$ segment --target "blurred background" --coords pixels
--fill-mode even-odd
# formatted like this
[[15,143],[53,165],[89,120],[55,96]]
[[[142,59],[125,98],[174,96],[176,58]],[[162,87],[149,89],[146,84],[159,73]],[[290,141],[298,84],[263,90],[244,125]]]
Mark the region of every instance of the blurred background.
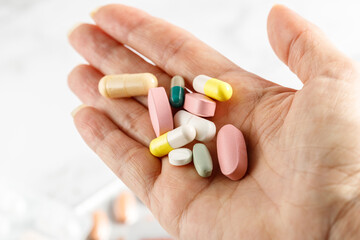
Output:
[[[68,72],[76,65],[85,62],[67,43],[67,31],[77,22],[92,22],[89,13],[98,6],[117,1],[83,0],[0,0],[0,200],[0,239],[86,239],[93,224],[93,213],[101,209],[95,216],[102,218],[102,213],[110,213],[115,198],[127,189],[83,142],[74,127],[70,113],[80,102],[68,89],[66,81]],[[291,0],[280,1],[262,0],[218,0],[214,1],[197,0],[168,1],[164,0],[128,0],[119,2],[140,8],[188,30],[245,69],[280,84],[300,90],[302,85],[286,66],[280,62],[272,51],[267,39],[266,24],[267,14],[274,3],[283,3],[319,26],[340,49],[354,59],[360,60],[360,1],[352,0],[335,1]],[[130,239],[167,238],[167,234],[141,203],[137,200],[137,220],[125,224],[113,222],[113,216],[109,214],[111,230],[110,239]]]

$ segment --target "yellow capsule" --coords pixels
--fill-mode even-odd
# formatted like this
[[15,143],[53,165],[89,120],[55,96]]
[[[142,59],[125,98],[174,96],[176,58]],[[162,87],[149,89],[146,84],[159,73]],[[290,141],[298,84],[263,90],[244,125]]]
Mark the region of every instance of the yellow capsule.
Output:
[[193,86],[194,90],[207,96],[217,100],[220,101],[226,101],[230,99],[232,95],[233,91],[231,85],[223,81],[203,75],[198,75],[193,81]]
[[167,154],[171,151],[173,150],[173,149],[168,142],[167,138],[167,134],[169,133],[165,133],[157,138],[152,140],[149,147],[150,151],[154,156],[159,157],[165,156]]
[[154,156],[158,157],[162,157],[166,155],[171,151],[174,149],[179,148],[189,143],[194,140],[196,135],[196,131],[194,127],[190,125],[183,125],[166,133],[152,140],[149,147],[150,151]]
[[140,73],[138,74],[130,74],[108,75],[103,77],[100,81],[98,85],[99,92],[104,96],[110,98],[114,98],[131,97],[136,96],[147,95],[150,88],[154,88],[158,86],[158,82],[156,77],[150,73]]

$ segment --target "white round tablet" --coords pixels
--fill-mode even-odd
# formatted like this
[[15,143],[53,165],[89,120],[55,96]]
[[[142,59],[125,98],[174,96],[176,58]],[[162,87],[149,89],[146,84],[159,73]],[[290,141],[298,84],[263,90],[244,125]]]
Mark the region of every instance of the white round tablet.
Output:
[[170,164],[174,165],[175,166],[182,166],[188,164],[192,161],[192,152],[190,149],[184,148],[179,148],[171,151],[168,155]]

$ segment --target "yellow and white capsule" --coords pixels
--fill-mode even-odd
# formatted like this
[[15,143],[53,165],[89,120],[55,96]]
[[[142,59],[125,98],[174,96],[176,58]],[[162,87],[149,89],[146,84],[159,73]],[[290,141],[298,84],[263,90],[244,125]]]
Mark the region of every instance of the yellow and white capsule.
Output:
[[219,101],[226,101],[230,99],[232,95],[233,91],[231,85],[223,81],[204,75],[200,75],[196,77],[195,77],[193,81],[193,86],[194,90],[200,93],[204,94],[209,97],[215,99]]
[[156,77],[150,73],[137,73],[135,74],[128,74],[108,75],[104,76],[100,81],[98,85],[99,92],[104,96],[110,98],[116,98],[131,97],[136,96],[147,95],[150,88],[154,88],[158,86],[158,82]]
[[195,139],[196,133],[196,131],[194,127],[189,125],[183,125],[168,132],[152,140],[149,147],[150,151],[153,155],[157,157],[161,157],[166,155],[171,151],[174,149],[182,147],[187,144],[191,142]]

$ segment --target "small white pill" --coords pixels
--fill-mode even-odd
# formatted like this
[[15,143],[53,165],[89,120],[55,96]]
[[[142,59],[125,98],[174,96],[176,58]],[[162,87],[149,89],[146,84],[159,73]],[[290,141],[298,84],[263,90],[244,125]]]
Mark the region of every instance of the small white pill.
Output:
[[184,148],[178,148],[180,149],[175,149],[170,152],[169,155],[168,154],[170,164],[171,164],[175,166],[182,166],[188,164],[192,161],[192,152],[190,149]]

